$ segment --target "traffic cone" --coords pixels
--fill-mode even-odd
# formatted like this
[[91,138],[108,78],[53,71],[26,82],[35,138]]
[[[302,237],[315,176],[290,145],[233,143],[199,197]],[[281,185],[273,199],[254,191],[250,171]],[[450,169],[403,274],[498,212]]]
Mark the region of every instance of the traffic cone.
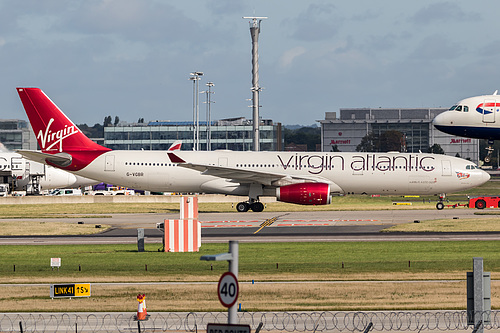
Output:
[[141,321],[142,320],[146,320],[147,316],[146,303],[145,298],[145,294],[138,294],[137,298],[138,304],[137,316],[137,320]]

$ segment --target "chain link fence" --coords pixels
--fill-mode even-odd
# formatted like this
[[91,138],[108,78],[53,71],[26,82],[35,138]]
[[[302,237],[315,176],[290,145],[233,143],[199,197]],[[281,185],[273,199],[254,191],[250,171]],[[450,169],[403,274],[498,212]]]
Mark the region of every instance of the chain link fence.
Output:
[[[370,332],[390,332],[467,331],[473,328],[467,324],[467,311],[434,311],[420,312],[416,311],[402,312],[326,312],[238,312],[239,323],[249,325],[253,332],[262,323],[261,331],[286,332],[363,332],[370,326]],[[95,313],[91,314],[77,313],[6,313],[0,314],[0,332],[97,332],[205,332],[207,323],[227,323],[227,312],[191,312],[189,313],[152,313],[148,321],[138,322],[134,320],[134,314],[128,313]],[[484,330],[498,330],[500,326],[500,311],[489,311],[485,317],[489,318],[489,322],[485,323]]]

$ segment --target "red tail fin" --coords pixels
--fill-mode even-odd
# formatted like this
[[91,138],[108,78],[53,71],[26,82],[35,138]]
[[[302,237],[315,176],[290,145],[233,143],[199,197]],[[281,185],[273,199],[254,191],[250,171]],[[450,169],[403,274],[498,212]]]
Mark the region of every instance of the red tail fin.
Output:
[[43,152],[52,153],[70,151],[83,151],[110,150],[97,144],[85,136],[77,127],[50,99],[40,88],[17,88],[18,92],[39,144]]
[[17,88],[20,97],[42,152],[51,154],[60,153],[67,153],[72,156],[73,162],[64,169],[78,170],[84,167],[102,153],[111,150],[97,144],[84,135],[78,128],[50,99],[40,88]]

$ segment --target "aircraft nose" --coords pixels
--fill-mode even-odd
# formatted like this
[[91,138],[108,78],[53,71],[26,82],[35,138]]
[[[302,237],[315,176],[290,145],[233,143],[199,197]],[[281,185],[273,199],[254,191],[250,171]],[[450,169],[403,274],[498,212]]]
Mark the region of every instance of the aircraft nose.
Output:
[[483,170],[481,170],[482,174],[482,183],[485,183],[490,180],[491,177],[489,173],[488,173]]
[[447,111],[437,115],[432,121],[433,126],[437,127],[445,125],[449,125],[452,124],[447,113]]

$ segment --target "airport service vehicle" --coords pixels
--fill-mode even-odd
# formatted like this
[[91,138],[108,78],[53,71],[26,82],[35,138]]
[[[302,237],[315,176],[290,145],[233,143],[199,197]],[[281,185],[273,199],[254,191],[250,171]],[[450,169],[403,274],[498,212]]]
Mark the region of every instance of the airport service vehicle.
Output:
[[85,195],[135,195],[135,191],[133,190],[125,189],[118,187],[107,187],[104,189],[98,190],[86,191]]
[[49,196],[80,196],[82,195],[82,191],[79,189],[55,189],[49,193]]
[[496,91],[491,95],[484,95],[467,98],[460,101],[448,110],[436,116],[433,120],[433,125],[439,130],[446,133],[463,137],[483,139],[487,139],[489,145],[488,150],[488,154],[485,159],[486,164],[491,161],[491,155],[493,150],[492,146],[495,140],[500,139],[500,98]]
[[481,196],[483,197],[479,197],[471,198],[469,200],[469,208],[475,208],[479,209],[490,208],[500,208],[500,197],[496,196]]
[[0,197],[6,197],[9,193],[9,184],[0,184]]
[[386,194],[390,195],[411,194],[441,194],[463,190],[478,186],[489,180],[490,176],[469,161],[451,156],[416,153],[353,153],[331,152],[246,152],[224,151],[119,151],[100,146],[87,138],[67,116],[39,88],[17,88],[18,92],[42,151],[19,150],[21,154],[34,160],[55,166],[78,175],[125,187],[156,192],[212,193],[247,196],[248,200],[237,204],[237,210],[243,212],[251,209],[257,213],[265,208],[258,198],[262,196],[275,196],[279,201],[305,205],[321,205],[330,204],[332,194]]

